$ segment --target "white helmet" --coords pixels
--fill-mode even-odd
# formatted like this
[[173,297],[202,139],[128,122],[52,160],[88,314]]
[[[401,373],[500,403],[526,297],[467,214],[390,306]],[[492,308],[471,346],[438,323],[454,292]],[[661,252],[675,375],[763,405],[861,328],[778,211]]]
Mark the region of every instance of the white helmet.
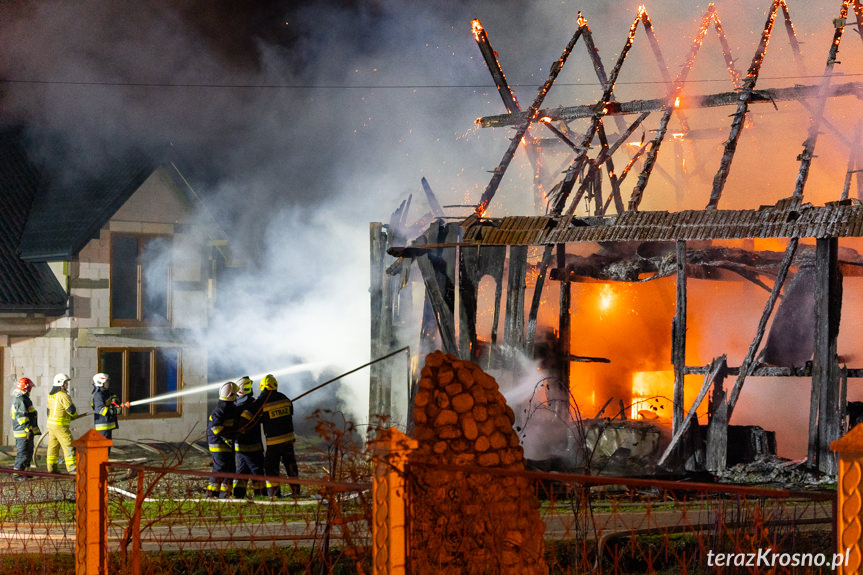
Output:
[[70,377],[64,373],[58,373],[54,376],[53,385],[56,387],[63,386],[65,383],[70,382]]
[[236,384],[230,381],[225,383],[220,386],[219,391],[219,399],[226,401],[236,401],[237,397],[237,392],[238,388]]
[[93,384],[97,387],[103,387],[109,383],[110,377],[105,373],[98,373],[93,376]]

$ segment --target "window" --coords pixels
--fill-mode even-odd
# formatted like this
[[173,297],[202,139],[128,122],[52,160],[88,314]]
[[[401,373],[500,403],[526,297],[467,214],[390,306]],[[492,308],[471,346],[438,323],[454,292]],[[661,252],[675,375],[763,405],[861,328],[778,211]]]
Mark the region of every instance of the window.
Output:
[[[99,349],[99,370],[110,375],[110,389],[119,396],[122,402],[145,400],[178,391],[180,386],[180,351],[176,348],[124,348],[120,349]],[[161,417],[180,414],[180,403],[177,397],[145,402],[125,408],[122,414],[133,417]]]
[[111,235],[111,276],[110,280],[111,316],[112,326],[133,326],[168,325],[170,321],[170,295],[171,241],[170,236],[119,234]]

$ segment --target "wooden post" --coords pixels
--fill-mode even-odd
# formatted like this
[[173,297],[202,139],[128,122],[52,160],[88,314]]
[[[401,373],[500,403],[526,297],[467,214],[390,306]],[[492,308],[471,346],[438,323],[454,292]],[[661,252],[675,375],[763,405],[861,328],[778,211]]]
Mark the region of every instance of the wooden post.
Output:
[[816,239],[816,280],[814,293],[815,305],[815,348],[812,367],[812,397],[813,405],[810,410],[810,431],[809,462],[828,474],[835,474],[837,470],[836,457],[830,452],[829,443],[839,438],[843,414],[840,414],[840,382],[837,352],[837,341],[841,311],[842,279],[838,264],[838,240],[834,238]]
[[114,443],[92,429],[72,443],[77,452],[76,497],[76,536],[75,571],[76,575],[106,575],[108,564],[107,539],[107,472],[103,464],[107,462],[109,449]]
[[504,342],[510,350],[521,349],[524,343],[524,318],[525,284],[527,257],[527,246],[512,245],[509,249],[509,272],[507,284],[506,312],[504,330]]
[[571,351],[570,347],[571,331],[571,322],[570,307],[571,291],[570,276],[566,268],[566,253],[565,244],[557,244],[557,264],[561,279],[560,287],[559,310],[559,342],[561,362],[560,374],[560,378],[568,387],[570,378],[570,359]]
[[[370,354],[372,358],[380,357],[389,347],[389,343],[386,339],[384,323],[389,319],[383,316],[386,280],[386,276],[384,261],[386,246],[386,232],[383,224],[374,221],[370,226],[370,309],[371,333]],[[371,422],[377,416],[389,414],[388,408],[390,401],[389,378],[385,377],[382,365],[377,364],[370,367],[369,417]]]
[[725,469],[727,461],[728,423],[728,406],[725,391],[721,388],[725,374],[720,374],[714,384],[714,392],[711,402],[711,416],[708,423],[707,436],[707,444],[705,460],[705,468],[714,473]]
[[677,273],[676,292],[676,313],[672,323],[672,361],[674,372],[672,425],[672,434],[677,434],[683,424],[684,416],[684,378],[686,342],[686,308],[687,302],[686,279],[686,242],[679,239],[676,243],[676,269]]
[[863,529],[860,511],[863,504],[863,425],[857,425],[848,434],[830,444],[830,448],[838,454],[837,511],[836,515],[837,552],[846,555],[839,566],[838,572],[843,575],[858,574],[863,566]]
[[372,531],[373,575],[403,575],[407,573],[408,555],[408,504],[405,488],[404,473],[409,453],[417,448],[417,441],[408,437],[393,427],[380,431],[374,440],[370,442],[374,465],[372,521]]

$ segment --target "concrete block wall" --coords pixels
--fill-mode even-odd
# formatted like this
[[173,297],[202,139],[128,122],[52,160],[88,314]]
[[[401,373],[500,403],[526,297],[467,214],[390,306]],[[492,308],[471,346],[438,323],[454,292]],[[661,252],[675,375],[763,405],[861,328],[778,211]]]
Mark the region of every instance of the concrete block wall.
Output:
[[[114,232],[171,235],[173,239],[172,283],[173,329],[182,329],[184,334],[206,328],[208,321],[208,291],[207,238],[202,229],[194,225],[196,216],[193,208],[177,191],[166,172],[159,170],[140,187],[100,232],[99,237],[89,241],[72,262],[52,264],[52,269],[62,285],[68,288],[71,300],[71,316],[46,321],[47,335],[40,337],[0,339],[3,350],[3,399],[0,403],[8,413],[8,400],[17,378],[27,375],[37,384],[32,395],[43,426],[48,392],[56,372],[66,372],[72,379],[72,398],[80,412],[90,411],[91,379],[98,369],[98,349],[108,347],[180,347],[182,351],[182,387],[186,389],[207,385],[207,351],[195,341],[183,341],[177,333],[145,332],[140,329],[113,329],[110,322],[110,236]],[[185,396],[181,400],[181,417],[123,420],[115,435],[120,446],[126,440],[149,439],[171,441],[201,439],[206,429],[208,391]],[[72,423],[73,436],[78,437],[92,427],[92,417],[86,417]],[[2,437],[6,445],[11,442],[11,434],[7,420]]]

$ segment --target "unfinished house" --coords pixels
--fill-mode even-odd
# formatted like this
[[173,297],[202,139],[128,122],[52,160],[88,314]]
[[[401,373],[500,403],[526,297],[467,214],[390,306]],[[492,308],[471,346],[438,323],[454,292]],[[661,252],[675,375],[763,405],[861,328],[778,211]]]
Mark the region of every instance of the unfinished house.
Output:
[[[837,78],[840,73],[859,73],[863,55],[857,34],[842,42],[852,24],[863,30],[863,7],[858,0],[839,2],[815,83],[770,87],[757,86],[766,58],[805,60],[785,1],[773,0],[747,71],[736,69],[743,57],[732,54],[716,6],[709,5],[675,76],[660,51],[660,36],[645,7],[640,7],[612,67],[606,67],[585,15],[579,14],[574,34],[527,109],[515,97],[481,22],[473,21],[473,34],[505,107],[505,114],[476,119],[479,126],[513,129],[509,145],[470,214],[448,215],[423,181],[431,212],[410,225],[405,202],[387,223],[371,224],[372,358],[409,344],[415,361],[413,379],[405,385],[403,371],[376,364],[371,376],[370,414],[388,414],[409,428],[416,373],[426,354],[436,348],[477,363],[498,379],[513,409],[527,458],[553,468],[642,473],[685,469],[715,471],[775,450],[795,433],[799,436],[796,454],[829,475],[837,471],[829,445],[847,430],[861,371],[856,313],[863,262],[858,239],[863,235],[862,84]],[[586,49],[601,92],[596,103],[544,107],[544,100],[575,49]],[[494,217],[495,195],[521,149],[533,173],[533,215]],[[652,79],[665,93],[656,99],[621,100],[614,90],[633,48],[640,46],[657,65]],[[729,90],[698,94],[704,84],[686,83],[704,43],[722,56]],[[759,143],[753,138],[772,112],[794,115],[797,132],[771,132]],[[767,162],[774,147],[790,158],[789,178]],[[818,162],[830,162],[815,186],[806,187]],[[747,425],[735,425],[734,413],[748,412]],[[847,51],[844,67],[838,59],[840,46]]]
[[[24,128],[5,128],[0,135],[0,314],[0,368],[3,384],[0,406],[8,404],[15,380],[26,375],[37,384],[30,397],[43,414],[54,374],[62,371],[72,376],[72,396],[80,412],[90,412],[91,377],[101,371],[111,376],[111,390],[132,406],[123,408],[115,440],[195,440],[204,432],[207,415],[206,393],[154,402],[133,402],[207,383],[207,355],[198,335],[207,325],[214,270],[224,261],[219,250],[226,244],[213,223],[200,221],[200,201],[170,150],[148,153],[133,151],[88,158],[58,146],[57,155],[33,156]],[[72,422],[73,435],[78,436],[93,425],[92,416]],[[4,444],[12,442],[8,426],[4,426]]]

